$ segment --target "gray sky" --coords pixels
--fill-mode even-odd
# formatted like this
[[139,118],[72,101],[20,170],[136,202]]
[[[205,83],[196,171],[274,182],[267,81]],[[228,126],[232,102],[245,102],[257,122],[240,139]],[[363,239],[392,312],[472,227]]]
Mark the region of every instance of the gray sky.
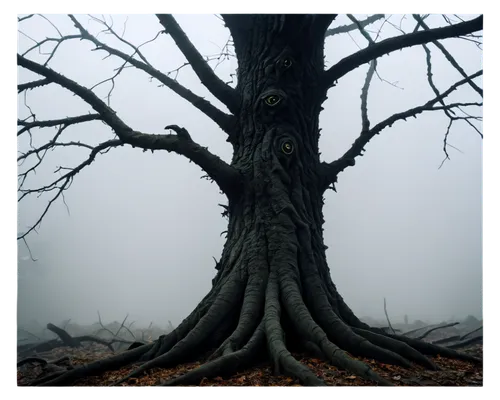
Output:
[[[167,152],[150,153],[124,146],[99,156],[94,164],[82,171],[65,194],[70,216],[61,200],[52,206],[37,234],[28,237],[37,262],[21,275],[19,286],[19,321],[59,322],[68,318],[84,323],[96,321],[98,309],[105,320],[121,319],[127,314],[139,323],[179,323],[208,291],[215,272],[212,256],[219,259],[225,239],[219,234],[227,228],[218,203],[226,203],[214,184],[199,179],[203,171],[183,157]],[[387,298],[389,314],[398,322],[405,316],[433,321],[469,315],[482,316],[482,146],[480,136],[464,123],[455,123],[448,141],[462,151],[449,150],[452,159],[437,170],[444,156],[441,143],[449,120],[435,111],[393,126],[369,142],[365,156],[338,177],[337,192],[328,191],[325,209],[325,241],[333,279],[346,301],[359,316],[383,317],[383,297]],[[130,127],[150,133],[161,133],[168,123],[187,127],[193,139],[230,162],[231,149],[223,133],[208,117],[140,71],[128,68],[117,78],[110,104]],[[434,97],[426,81],[425,51],[420,46],[382,57],[378,69],[381,76],[404,89],[396,88],[375,78],[370,89],[368,108],[372,124]],[[323,159],[330,162],[342,154],[360,132],[360,91],[367,69],[365,65],[343,78],[330,93],[320,120],[323,130],[320,144]],[[91,52],[91,44],[74,40],[63,44],[50,64],[56,70],[88,87],[111,76],[120,62],[111,58],[102,61],[105,52]],[[54,85],[28,92],[27,101],[40,120],[85,114],[90,108],[82,101]],[[215,15],[180,16],[176,18],[202,54],[217,54],[230,35]],[[162,34],[157,41],[142,48],[146,57],[157,68],[165,72],[181,66],[185,60],[170,38]],[[65,149],[51,152],[30,184],[49,183],[56,165],[76,166],[88,152]],[[364,48],[367,42],[357,33],[327,38],[325,49],[328,66],[357,50],[355,42]],[[136,45],[153,38],[161,27],[154,16],[129,16],[125,38]],[[481,53],[472,43],[448,39],[444,44],[469,74],[481,69]],[[89,123],[68,129],[63,135],[64,141],[77,140],[96,144],[112,137],[109,129],[101,123]],[[462,78],[433,46],[434,80],[442,91]],[[35,197],[19,204],[19,230],[25,230],[42,212],[48,199]],[[21,30],[36,39],[58,35],[52,26],[40,17],[22,23]],[[181,83],[220,106],[186,66],[177,77]],[[479,96],[465,85],[450,98],[462,101],[480,101]],[[50,16],[64,35],[77,33],[66,16]],[[232,58],[217,67],[218,76],[228,80],[237,63]],[[42,144],[56,132],[51,128],[34,133],[34,145]],[[81,15],[78,19],[95,33],[100,27]],[[32,80],[35,76],[19,68],[19,81]],[[20,34],[18,43],[21,51],[33,44]],[[386,24],[382,37],[395,36],[398,32]],[[125,17],[114,16],[115,27],[121,32]],[[98,37],[124,50],[124,46],[103,35]],[[103,84],[96,92],[104,97],[111,86]],[[19,95],[19,117],[28,115]],[[24,138],[19,141],[19,150],[27,149],[28,141]],[[332,26],[350,23],[343,15]],[[431,17],[429,24],[443,25],[442,19]],[[33,52],[33,59],[39,61],[43,58]]]

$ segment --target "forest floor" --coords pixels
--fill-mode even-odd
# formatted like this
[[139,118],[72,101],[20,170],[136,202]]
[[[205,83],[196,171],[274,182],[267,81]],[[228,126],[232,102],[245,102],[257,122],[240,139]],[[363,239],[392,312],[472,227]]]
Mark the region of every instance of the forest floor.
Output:
[[[397,386],[483,386],[483,366],[471,363],[437,356],[431,359],[440,367],[442,371],[430,371],[417,366],[410,369],[385,364],[368,359],[357,358],[366,363],[381,376],[390,381]],[[218,377],[211,379],[205,379],[197,386],[301,386],[297,381],[289,377],[273,375],[270,364],[264,364],[242,371],[229,378]],[[367,381],[339,369],[324,361],[295,354],[295,357],[310,368],[330,386],[374,386],[373,382]],[[49,361],[68,356],[72,366],[76,366],[101,359],[112,354],[109,349],[98,344],[92,344],[78,349],[61,347],[39,355]],[[199,361],[181,365],[175,368],[164,369],[160,368],[153,369],[138,378],[132,378],[120,386],[150,386],[159,385],[165,380],[179,376],[200,365]],[[111,385],[131,372],[135,367],[129,366],[97,376],[85,378],[75,382],[72,386],[106,386]],[[37,363],[29,363],[17,368],[17,386],[27,386],[34,380],[47,373],[46,368]],[[460,350],[481,358],[483,354],[483,345],[479,344]]]

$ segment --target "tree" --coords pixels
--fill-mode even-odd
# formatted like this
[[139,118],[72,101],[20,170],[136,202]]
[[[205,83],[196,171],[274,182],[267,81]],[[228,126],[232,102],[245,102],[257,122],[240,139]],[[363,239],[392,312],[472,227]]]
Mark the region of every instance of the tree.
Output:
[[[172,333],[161,337],[155,342],[63,374],[43,384],[53,385],[68,384],[81,377],[137,362],[143,363],[125,379],[155,367],[170,367],[190,359],[202,359],[206,361],[201,367],[165,384],[198,383],[203,377],[230,374],[266,356],[272,361],[275,372],[289,374],[305,385],[323,385],[323,381],[293,357],[291,352],[300,349],[326,358],[335,365],[382,385],[390,384],[365,365],[347,355],[370,357],[385,363],[410,367],[413,362],[434,370],[438,367],[424,355],[437,355],[479,361],[473,357],[452,350],[369,326],[358,319],[339,293],[330,275],[323,238],[323,195],[327,189],[334,189],[339,174],[354,164],[372,138],[395,123],[428,111],[443,111],[450,121],[444,140],[444,150],[447,158],[447,136],[453,123],[461,119],[482,135],[473,122],[481,119],[468,110],[483,106],[481,102],[448,102],[448,97],[461,86],[468,85],[482,98],[482,90],[475,81],[483,71],[467,74],[440,42],[446,38],[457,38],[480,43],[483,17],[455,21],[444,15],[445,26],[431,29],[426,22],[427,16],[413,15],[415,26],[413,32],[378,41],[366,29],[377,20],[392,23],[384,15],[373,15],[361,21],[349,14],[350,25],[335,26],[336,15],[222,15],[223,20],[230,33],[238,65],[236,86],[232,87],[220,79],[171,15],[156,15],[163,32],[171,37],[203,84],[230,112],[224,112],[152,65],[137,46],[130,43],[105,20],[93,18],[104,26],[104,31],[131,49],[131,53],[112,47],[85,28],[79,18],[69,15],[75,34],[43,39],[17,57],[18,66],[39,75],[41,79],[18,84],[19,94],[47,85],[59,85],[87,103],[94,111],[88,114],[56,120],[37,120],[35,114],[18,122],[18,136],[29,134],[36,128],[57,127],[56,133],[46,144],[19,155],[18,162],[37,157],[35,164],[19,174],[19,202],[31,194],[49,193],[52,197],[39,219],[17,239],[22,240],[40,224],[50,207],[69,187],[74,177],[100,154],[125,145],[153,151],[164,150],[182,155],[199,166],[228,198],[224,213],[228,218],[227,238],[211,289],[189,316]],[[62,43],[75,39],[89,43],[96,49],[122,60],[123,64],[108,81],[114,86],[114,80],[125,68],[135,67],[175,92],[211,119],[226,133],[233,150],[233,157],[230,165],[194,141],[186,129],[170,123],[164,128],[175,133],[151,134],[132,129],[109,105],[90,89],[50,68],[49,63]],[[423,45],[427,53],[428,81],[435,94],[428,102],[396,114],[372,126],[368,117],[367,96],[380,57],[416,45]],[[321,161],[318,143],[320,135],[319,116],[328,93],[342,77],[364,64],[370,64],[361,95],[362,128],[358,138],[340,158],[331,162]],[[62,173],[51,184],[33,189],[25,188],[26,177],[41,164],[47,151],[66,145],[90,149],[89,157],[77,167],[57,170]],[[359,30],[369,45],[325,69],[324,37]],[[99,120],[112,129],[116,137],[94,146],[79,142],[59,142],[59,136],[70,126]],[[433,81],[430,42],[438,48],[463,78],[444,91],[439,91]],[[42,65],[28,57],[47,43],[56,44]],[[35,17],[31,15],[19,18],[20,23]]]

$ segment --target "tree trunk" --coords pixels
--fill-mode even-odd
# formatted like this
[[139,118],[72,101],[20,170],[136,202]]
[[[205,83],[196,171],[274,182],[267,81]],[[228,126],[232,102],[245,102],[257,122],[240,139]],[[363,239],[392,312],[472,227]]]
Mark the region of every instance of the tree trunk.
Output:
[[[239,66],[237,88],[241,101],[235,115],[238,119],[228,138],[234,149],[231,165],[240,172],[242,184],[238,192],[229,195],[227,240],[221,256],[211,290],[190,315],[171,333],[162,337],[152,346],[143,346],[106,361],[105,367],[113,367],[138,360],[147,361],[125,379],[154,367],[168,367],[209,354],[205,365],[165,384],[196,384],[204,377],[231,374],[253,362],[260,355],[268,355],[276,372],[288,373],[308,385],[320,385],[324,382],[293,357],[290,350],[298,348],[321,355],[337,366],[382,385],[390,384],[377,375],[366,365],[350,357],[347,353],[374,358],[383,362],[410,367],[412,361],[433,369],[438,368],[421,353],[445,355],[468,359],[473,358],[437,346],[370,328],[356,317],[339,294],[332,280],[326,258],[323,236],[323,194],[326,188],[322,179],[318,143],[320,134],[319,115],[327,93],[320,81],[324,67],[324,36],[327,24],[321,22],[321,16],[299,15],[241,15],[224,17],[232,35]],[[47,384],[61,384],[80,376],[82,372],[72,372]],[[96,372],[101,364],[90,368]]]

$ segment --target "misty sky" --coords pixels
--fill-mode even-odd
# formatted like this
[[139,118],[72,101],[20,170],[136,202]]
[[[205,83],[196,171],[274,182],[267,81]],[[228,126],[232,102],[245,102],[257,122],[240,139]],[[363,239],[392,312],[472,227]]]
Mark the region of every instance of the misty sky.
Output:
[[[48,213],[37,233],[27,239],[37,261],[19,275],[19,321],[59,322],[67,318],[84,323],[95,322],[98,309],[105,321],[121,319],[127,314],[139,323],[178,324],[210,289],[216,259],[221,255],[227,221],[222,218],[219,203],[227,204],[216,185],[199,178],[204,174],[198,166],[171,152],[148,152],[123,146],[98,156],[95,162],[78,174],[64,197],[70,213],[59,199]],[[325,210],[325,245],[333,279],[343,297],[358,316],[383,317],[383,300],[386,296],[390,316],[398,323],[406,313],[410,319],[427,319],[431,321],[482,314],[482,142],[478,134],[460,120],[454,124],[448,141],[463,152],[449,149],[451,160],[438,169],[444,156],[442,149],[448,118],[435,111],[395,125],[370,141],[356,165],[340,174],[336,192],[327,191]],[[187,128],[194,140],[229,162],[232,154],[224,134],[208,117],[144,73],[128,67],[116,79],[110,104],[132,128],[150,133],[163,133],[165,125],[176,124]],[[426,79],[425,50],[420,46],[384,56],[377,65],[380,76],[398,87],[374,78],[368,100],[369,116],[373,125],[394,113],[423,103],[434,97]],[[368,66],[362,66],[339,81],[330,91],[321,118],[321,159],[331,161],[342,155],[360,131],[360,92]],[[112,75],[121,62],[93,50],[91,43],[75,40],[63,43],[49,66],[88,88]],[[27,102],[39,120],[61,118],[88,113],[90,106],[53,83],[27,93]],[[230,36],[220,20],[212,15],[178,15],[176,19],[203,55],[218,54]],[[161,35],[155,42],[140,48],[151,64],[163,72],[176,69],[186,61],[169,36]],[[59,149],[48,153],[37,174],[29,182],[30,186],[49,184],[56,166],[75,166],[87,157],[87,150]],[[367,44],[364,37],[355,32],[326,39],[327,67]],[[469,75],[482,68],[482,53],[470,42],[455,39],[442,42]],[[136,45],[153,38],[162,27],[154,16],[128,16],[125,38]],[[112,138],[111,130],[98,121],[67,128],[61,139],[96,144]],[[463,78],[432,45],[434,80],[441,91]],[[37,220],[50,198],[34,196],[19,204],[18,230],[24,231]],[[34,39],[57,36],[56,30],[44,19],[37,17],[22,23],[20,29]],[[223,108],[202,85],[188,66],[180,70],[178,81]],[[455,101],[482,101],[477,94],[465,84],[449,98]],[[49,16],[64,35],[78,33],[67,16]],[[237,64],[231,58],[216,67],[217,74],[228,82]],[[38,147],[53,136],[55,129],[33,130],[33,144]],[[96,34],[101,27],[86,16],[77,16],[82,24]],[[98,38],[125,51],[127,47],[102,33]],[[21,52],[33,45],[29,38],[19,34],[19,48]],[[19,82],[40,78],[19,68]],[[28,116],[23,96],[18,96],[20,118]],[[115,29],[121,33],[125,16],[113,16]],[[382,38],[399,34],[392,26],[384,25]],[[431,16],[428,23],[431,27],[446,24],[440,17]],[[103,84],[95,91],[104,98],[111,85]],[[28,150],[28,136],[19,139],[19,150]],[[345,16],[339,16],[332,26],[351,23]],[[411,17],[402,23],[409,31],[414,24]],[[30,57],[39,62],[47,58],[34,52]],[[378,31],[380,22],[371,27]]]

